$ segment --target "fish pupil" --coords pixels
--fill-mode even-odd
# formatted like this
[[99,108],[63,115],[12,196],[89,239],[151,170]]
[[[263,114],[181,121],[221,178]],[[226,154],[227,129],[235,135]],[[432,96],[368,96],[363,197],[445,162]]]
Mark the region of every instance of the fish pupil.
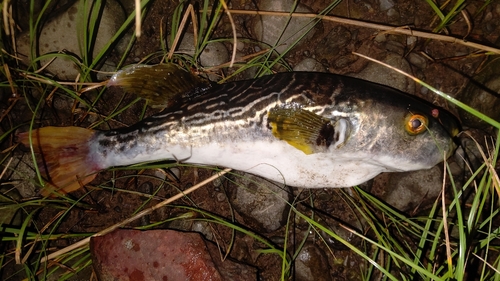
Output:
[[412,121],[411,119],[411,124],[412,128],[416,130],[417,129],[421,126],[422,126],[422,121],[419,119],[413,119]]

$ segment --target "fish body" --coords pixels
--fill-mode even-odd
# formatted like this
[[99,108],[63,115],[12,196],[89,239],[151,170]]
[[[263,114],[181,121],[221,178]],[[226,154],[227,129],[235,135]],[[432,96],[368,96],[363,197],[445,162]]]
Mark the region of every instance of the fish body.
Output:
[[[169,159],[187,163],[222,166],[250,173],[293,186],[310,188],[331,187],[348,187],[362,183],[382,172],[392,172],[428,169],[450,156],[455,148],[453,138],[458,132],[459,124],[450,113],[429,103],[391,88],[354,78],[322,73],[295,72],[265,76],[261,78],[215,85],[130,127],[107,131],[88,131],[85,136],[76,138],[84,139],[77,149],[83,151],[83,162],[88,168],[72,178],[74,183],[79,178],[79,186],[88,175],[110,167]],[[49,128],[46,133],[35,131],[34,149],[41,153],[56,153],[49,148],[43,148],[50,139],[55,128]],[[48,168],[48,183],[53,190],[72,191],[60,185],[70,185],[69,180],[55,182]],[[21,141],[27,145],[28,132],[21,136]],[[65,154],[53,157],[61,159]],[[68,155],[76,154],[71,149]]]

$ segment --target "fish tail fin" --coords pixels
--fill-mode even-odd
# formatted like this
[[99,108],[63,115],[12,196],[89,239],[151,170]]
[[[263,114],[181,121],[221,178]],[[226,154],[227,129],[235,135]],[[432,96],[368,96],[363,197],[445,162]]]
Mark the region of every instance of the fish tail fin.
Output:
[[93,157],[89,157],[89,143],[95,132],[94,130],[77,127],[44,127],[31,132],[26,132],[18,134],[19,141],[27,147],[30,147],[30,135],[32,147],[35,153],[39,154],[37,161],[40,172],[45,177],[46,183],[40,193],[44,196],[53,196],[56,194],[65,194],[77,190],[94,179],[97,173],[101,168],[93,161]]

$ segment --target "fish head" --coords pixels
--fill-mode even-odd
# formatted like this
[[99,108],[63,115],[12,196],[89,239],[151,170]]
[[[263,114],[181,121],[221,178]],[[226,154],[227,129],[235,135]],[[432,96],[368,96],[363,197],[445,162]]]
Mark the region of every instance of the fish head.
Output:
[[358,101],[358,126],[353,133],[359,150],[367,152],[368,158],[377,164],[384,167],[389,171],[407,171],[431,168],[446,159],[453,154],[456,148],[456,137],[460,130],[460,124],[455,116],[446,110],[420,99],[400,92],[394,92],[368,98]]

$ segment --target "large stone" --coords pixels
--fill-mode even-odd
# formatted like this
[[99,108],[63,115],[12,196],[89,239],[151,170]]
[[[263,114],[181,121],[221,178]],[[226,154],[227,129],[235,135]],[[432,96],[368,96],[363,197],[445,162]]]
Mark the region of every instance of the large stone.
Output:
[[260,232],[271,232],[280,228],[285,225],[290,206],[289,205],[292,195],[289,188],[280,184],[249,174],[235,172],[238,176],[234,177],[231,185],[228,190],[230,195],[229,198],[233,207],[251,227],[255,228]]
[[295,260],[295,280],[300,281],[326,281],[333,280],[332,276],[330,275],[328,258],[321,248],[314,244],[310,243],[306,243],[302,248],[297,256]]
[[425,205],[434,201],[439,195],[442,189],[442,182],[443,174],[441,169],[438,165],[428,170],[423,170],[399,173],[393,173],[387,174],[383,177],[376,177],[373,186],[374,192],[390,205],[402,211],[411,211],[419,205]]
[[130,230],[117,230],[109,234],[91,239],[90,246],[94,268],[100,281],[113,280],[167,280],[171,281],[232,280],[256,280],[256,269],[234,262],[228,259],[221,261],[219,249],[215,245],[205,242],[199,233],[187,233],[171,230],[152,230],[148,231]]
[[[262,15],[255,17],[252,23],[252,30],[255,38],[260,41],[276,47],[277,52],[282,53],[294,44],[297,40],[306,41],[314,36],[314,29],[308,32],[308,31],[312,26],[311,18],[297,18],[297,17],[290,19],[286,16],[274,16]],[[280,0],[278,1],[261,1],[258,5],[258,10],[268,11],[291,12],[295,1],[289,0]],[[312,13],[310,8],[302,4],[298,4],[294,12],[301,13]]]
[[[70,55],[77,56],[73,59],[77,61],[83,57],[81,50],[83,47],[83,32],[86,32],[88,26],[84,26],[83,19],[88,18],[93,2],[89,0],[87,11],[85,11],[81,0],[76,2],[64,12],[60,14],[45,24],[41,30],[38,40],[38,49],[35,53],[35,57],[31,57],[29,32],[23,33],[16,40],[18,55],[27,65],[32,60],[37,57],[48,54],[65,53],[69,55],[59,56],[53,61],[49,61],[56,56],[50,55],[40,61],[41,66],[50,63],[45,70],[51,73],[61,80],[74,80],[80,72],[80,66],[74,61],[69,58]],[[96,34],[95,39],[95,43],[91,55],[94,57],[98,55],[116,33],[125,20],[125,13],[117,1],[104,1],[102,9],[102,15],[96,25],[95,30]]]
[[[362,79],[377,83],[386,85],[400,90],[406,93],[413,94],[415,90],[415,83],[410,79],[391,69],[387,67],[377,63],[371,62],[367,66],[363,71],[352,76]],[[383,61],[388,64],[404,71],[411,74],[411,68],[408,62],[403,58],[399,55],[393,53],[389,53]]]
[[[500,123],[500,71],[500,60],[495,56],[491,56],[481,69],[481,71],[472,77],[466,87],[458,94],[457,99]],[[480,118],[464,110],[459,110],[460,117],[463,125],[471,128],[482,129],[490,129],[491,125]],[[493,45],[500,46],[500,39],[499,37]]]
[[[224,44],[217,42],[209,42],[200,55],[200,62],[202,66],[207,67],[215,66],[220,65],[229,61],[229,56],[228,51]],[[194,43],[194,35],[191,33],[185,33],[182,38],[177,49],[179,53],[184,53],[193,56],[196,50]]]

